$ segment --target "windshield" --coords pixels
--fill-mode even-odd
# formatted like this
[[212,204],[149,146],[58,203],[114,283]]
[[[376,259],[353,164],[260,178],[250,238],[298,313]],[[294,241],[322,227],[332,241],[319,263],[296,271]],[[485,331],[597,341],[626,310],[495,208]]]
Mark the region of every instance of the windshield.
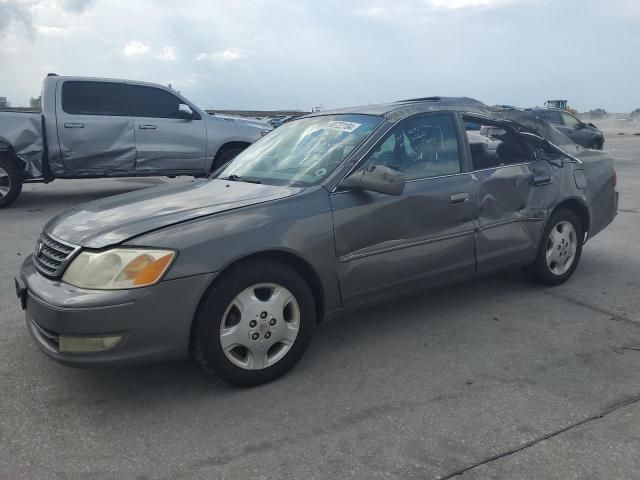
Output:
[[279,127],[238,155],[228,166],[218,173],[217,178],[242,181],[248,181],[279,185],[295,185],[306,186],[316,184],[322,181],[336,169],[350,153],[368,137],[383,121],[382,117],[367,115],[328,115],[294,120]]

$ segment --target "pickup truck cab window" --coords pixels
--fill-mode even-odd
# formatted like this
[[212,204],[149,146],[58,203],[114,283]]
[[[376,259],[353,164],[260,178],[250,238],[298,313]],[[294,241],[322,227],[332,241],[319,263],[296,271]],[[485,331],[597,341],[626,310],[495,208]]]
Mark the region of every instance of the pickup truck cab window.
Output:
[[115,116],[131,116],[126,99],[125,85],[121,83],[82,81],[66,81],[62,87],[62,108],[65,113],[72,115],[92,115]]
[[[183,118],[180,105],[185,103],[183,100],[167,91],[157,88],[138,85],[129,85],[129,89],[133,102],[135,117],[158,118],[171,118],[176,119]],[[194,111],[191,120],[200,120],[200,115]]]
[[379,145],[370,155],[364,164],[365,168],[381,165],[389,167],[404,173],[407,180],[412,180],[460,173],[461,169],[456,127],[453,116],[449,114],[414,117],[402,122],[383,138]]

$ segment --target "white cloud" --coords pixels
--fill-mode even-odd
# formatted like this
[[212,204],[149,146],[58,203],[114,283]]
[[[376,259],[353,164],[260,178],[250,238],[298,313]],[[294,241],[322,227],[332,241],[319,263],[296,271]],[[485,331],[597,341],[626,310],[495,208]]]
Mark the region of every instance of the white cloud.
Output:
[[196,56],[196,60],[198,61],[213,60],[211,61],[223,62],[234,61],[246,58],[248,56],[245,52],[237,50],[225,50],[211,53],[200,53]]
[[500,6],[506,4],[511,3],[511,0],[432,0],[431,2],[434,8],[454,10],[465,8],[483,7],[487,8]]
[[132,40],[127,43],[124,48],[124,55],[128,57],[134,57],[144,55],[149,52],[150,48],[149,46],[141,42],[136,40]]
[[156,57],[158,59],[166,61],[175,61],[177,58],[176,51],[175,47],[171,46],[165,46],[162,50]]
[[55,26],[43,25],[37,25],[35,29],[39,32],[37,33],[48,34],[56,34],[63,33],[67,30],[64,28]]

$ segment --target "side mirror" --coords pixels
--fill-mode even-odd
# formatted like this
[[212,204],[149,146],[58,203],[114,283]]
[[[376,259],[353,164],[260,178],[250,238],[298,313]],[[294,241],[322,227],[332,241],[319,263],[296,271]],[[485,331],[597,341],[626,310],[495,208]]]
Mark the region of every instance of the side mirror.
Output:
[[178,118],[188,120],[194,119],[194,115],[193,111],[189,105],[180,103],[178,106]]
[[401,195],[404,190],[405,184],[405,175],[398,171],[385,166],[379,165],[360,169],[350,175],[338,185],[342,188],[357,190],[363,190],[396,196]]
[[577,131],[578,130],[584,129],[586,125],[583,123],[579,123],[574,127]]
[[598,128],[594,125],[595,124],[588,122],[590,123],[587,123],[588,126],[593,128],[596,129]]

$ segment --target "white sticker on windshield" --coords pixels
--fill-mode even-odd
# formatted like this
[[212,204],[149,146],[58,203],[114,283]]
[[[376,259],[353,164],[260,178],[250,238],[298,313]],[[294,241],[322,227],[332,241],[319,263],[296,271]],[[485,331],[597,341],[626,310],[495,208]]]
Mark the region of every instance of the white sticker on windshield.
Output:
[[356,130],[361,124],[353,122],[339,121],[332,121],[327,124],[327,128],[333,129],[350,133]]

